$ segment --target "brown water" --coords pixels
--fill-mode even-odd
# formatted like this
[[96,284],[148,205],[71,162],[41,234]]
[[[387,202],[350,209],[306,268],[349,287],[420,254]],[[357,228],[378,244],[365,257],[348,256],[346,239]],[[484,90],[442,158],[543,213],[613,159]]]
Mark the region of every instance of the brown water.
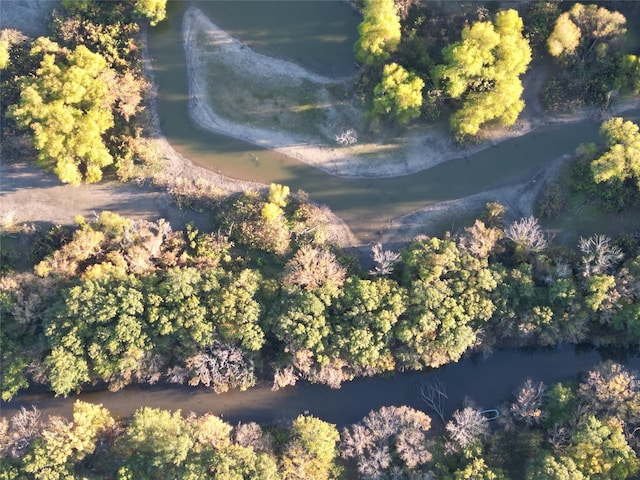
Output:
[[[13,402],[0,404],[0,415],[8,417],[17,412],[21,406],[35,405],[47,415],[71,415],[73,402],[77,399],[105,405],[115,416],[127,417],[143,406],[203,414],[209,412],[220,416],[232,423],[253,421],[268,422],[294,418],[306,410],[324,420],[341,426],[357,422],[370,411],[386,405],[406,405],[425,410],[418,397],[420,385],[438,380],[445,385],[448,397],[445,407],[447,415],[460,408],[466,394],[474,399],[481,408],[494,408],[504,401],[511,401],[510,395],[527,377],[548,384],[573,379],[577,373],[587,371],[601,361],[601,356],[595,351],[579,351],[570,346],[553,350],[539,350],[529,353],[515,350],[499,351],[484,359],[469,359],[434,370],[400,374],[390,378],[365,378],[346,383],[337,391],[323,386],[304,383],[273,393],[268,386],[252,388],[244,392],[235,391],[217,395],[207,389],[164,386],[140,388],[132,387],[114,393],[108,392],[81,393],[64,399],[45,394],[20,395]],[[626,364],[632,369],[640,368],[640,358],[634,357]]]
[[[597,139],[598,122],[589,120],[577,123],[543,128],[522,137],[510,140],[470,156],[445,163],[417,174],[387,179],[342,179],[331,176],[277,153],[265,150],[241,141],[203,131],[190,122],[187,112],[187,75],[180,31],[185,3],[170,2],[170,22],[151,32],[150,45],[159,86],[159,108],[163,131],[177,151],[202,166],[234,178],[289,185],[293,191],[301,189],[307,192],[313,200],[327,205],[349,225],[362,242],[372,242],[392,218],[438,202],[460,198],[494,188],[527,181],[544,165],[564,154],[573,152],[580,143]],[[210,1],[193,3],[203,9],[212,20],[230,33],[263,53],[293,60],[319,73],[340,76],[353,72],[355,60],[352,49],[360,18],[349,6],[339,1],[273,1],[251,2]]]

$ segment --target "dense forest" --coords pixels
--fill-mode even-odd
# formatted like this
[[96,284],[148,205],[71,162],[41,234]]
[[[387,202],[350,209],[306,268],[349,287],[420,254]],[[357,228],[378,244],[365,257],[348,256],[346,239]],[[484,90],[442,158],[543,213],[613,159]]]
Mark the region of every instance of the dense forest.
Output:
[[[134,382],[166,381],[211,386],[217,391],[254,385],[257,371],[272,378],[275,388],[293,384],[300,378],[337,387],[344,380],[391,371],[440,366],[460,359],[464,353],[507,345],[555,345],[562,342],[637,346],[640,336],[640,254],[637,238],[629,234],[614,241],[602,234],[580,239],[579,251],[549,242],[534,216],[504,225],[502,205],[489,203],[482,218],[453,236],[419,238],[399,253],[373,246],[371,271],[363,271],[355,259],[327,243],[320,209],[274,184],[266,194],[248,192],[219,201],[213,232],[173,231],[167,222],[133,221],[106,211],[90,221],[79,217],[77,228],[56,228],[36,238],[32,254],[39,258],[32,272],[6,273],[2,279],[3,398],[8,399],[32,382],[46,382],[60,396],[81,389],[83,385],[104,382],[112,390]],[[595,169],[609,153],[612,147],[590,163]],[[628,188],[637,188],[635,177]]]
[[[509,346],[554,346],[563,342],[636,348],[640,341],[640,235],[632,230],[616,237],[594,234],[571,246],[552,242],[539,219],[561,216],[568,196],[586,198],[605,212],[639,207],[640,135],[638,125],[617,116],[602,122],[601,138],[579,148],[561,187],[552,185],[539,201],[537,215],[505,222],[505,206],[491,202],[480,217],[455,233],[419,238],[397,252],[374,243],[367,263],[332,244],[328,211],[281,184],[221,198],[200,187],[198,194],[173,192],[179,205],[212,212],[210,228],[177,230],[165,221],[136,221],[108,211],[45,231],[20,231],[30,249],[27,256],[2,243],[0,287],[2,398],[8,401],[22,390],[41,384],[62,397],[95,384],[115,391],[131,384],[173,383],[207,387],[216,392],[247,388],[267,378],[276,390],[303,380],[335,387],[356,377],[442,366],[467,354]],[[230,425],[211,415],[201,417],[146,408],[122,422],[98,406],[77,402],[72,420],[42,417],[33,409],[0,421],[0,478],[119,478],[320,479],[324,478],[497,479],[625,479],[638,474],[639,377],[612,362],[572,382],[547,386],[527,380],[491,423],[471,402],[443,421],[444,433],[434,434],[428,414],[401,406],[384,407],[343,430],[311,416],[302,416],[285,425]],[[442,2],[425,9],[419,2],[365,1],[356,55],[363,68],[357,86],[370,108],[371,122],[407,122],[446,116],[457,139],[468,141],[485,125],[514,123],[523,107],[520,76],[536,58],[554,62],[554,73],[543,94],[550,110],[608,104],[613,91],[637,93],[640,83],[640,61],[623,47],[626,17],[612,7],[634,9],[625,2],[601,6],[542,1],[528,3],[522,11],[464,8],[455,14]],[[68,2],[53,16],[51,38],[28,39],[13,30],[0,35],[3,151],[16,153],[18,132],[30,131],[39,163],[67,183],[97,182],[106,176],[127,180],[154,166],[144,139],[149,120],[143,105],[149,86],[141,70],[137,39],[141,21],[155,23],[164,17],[164,1]],[[426,406],[438,406],[439,389],[425,389]]]

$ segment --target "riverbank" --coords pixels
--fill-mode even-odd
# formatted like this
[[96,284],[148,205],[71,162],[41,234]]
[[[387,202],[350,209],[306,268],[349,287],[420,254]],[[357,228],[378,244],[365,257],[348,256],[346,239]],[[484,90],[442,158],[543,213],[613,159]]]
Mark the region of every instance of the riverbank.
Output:
[[[614,115],[640,106],[640,99],[619,99],[605,112],[589,109],[563,114],[550,115],[540,106],[539,96],[550,69],[540,61],[524,77],[526,107],[515,125],[509,128],[493,127],[484,129],[478,142],[462,147],[455,143],[444,122],[433,124],[414,124],[401,133],[378,132],[360,137],[366,139],[350,146],[337,146],[334,136],[353,126],[358,130],[366,130],[364,109],[353,99],[332,98],[326,86],[353,83],[354,78],[340,79],[317,75],[295,63],[261,54],[229,35],[197,8],[191,7],[185,12],[182,31],[189,76],[190,114],[193,121],[203,129],[235,138],[276,151],[335,176],[349,178],[378,178],[408,175],[431,168],[446,161],[469,156],[507,140],[528,134],[540,127],[580,121],[593,116]],[[285,99],[303,81],[307,91],[321,92],[317,97],[326,100],[312,107],[323,110],[324,116],[316,125],[299,127],[306,121],[286,120],[287,109],[300,109],[309,105],[265,105],[264,90]],[[235,74],[232,81],[216,82],[219,70],[229,70]],[[242,96],[234,92],[242,78]],[[263,110],[270,112],[261,123],[259,116]],[[324,144],[317,141],[322,135],[325,139]],[[306,103],[312,95],[307,93]],[[341,92],[349,92],[347,86]]]
[[[281,130],[262,132],[262,137],[255,139],[256,132],[234,122],[206,122],[207,115],[215,115],[216,108],[202,101],[198,106],[205,112],[201,120],[207,129],[248,140],[263,146],[275,145],[285,149],[286,154],[335,175],[342,172],[349,178],[405,175],[481,151],[550,123],[570,123],[601,113],[587,110],[575,114],[545,117],[537,96],[545,80],[545,69],[535,65],[524,77],[527,106],[515,129],[490,131],[483,143],[463,149],[453,143],[444,125],[419,132],[409,128],[403,153],[392,144],[379,149],[378,156],[370,155],[358,158],[352,154],[357,147],[324,147],[307,144],[286,145],[287,136]],[[42,181],[39,175],[15,177],[30,168],[22,159],[11,162],[2,161],[3,200],[0,216],[17,223],[46,221],[47,217],[54,223],[71,224],[75,215],[110,209],[129,215],[153,219],[149,206],[139,203],[135,195],[123,196],[116,184],[85,185],[82,189],[56,184],[55,194],[49,187],[53,180]],[[455,228],[479,211],[487,201],[498,201],[508,207],[508,220],[530,215],[537,192],[569,156],[561,155],[542,169],[533,180],[417,208],[408,213],[397,211],[377,223],[374,229],[379,232],[373,240],[401,245],[410,241],[418,234],[434,234],[445,225]],[[155,216],[167,214],[169,208],[176,209],[171,218],[186,220],[198,212],[179,210],[172,201],[176,194],[199,196],[214,195],[222,196],[248,189],[260,189],[266,186],[255,182],[239,181],[208,169],[197,166],[176,151],[163,135],[153,97],[148,108],[154,121],[149,137],[161,167],[143,182],[151,188],[131,184],[129,189],[150,192],[161,197],[159,209]],[[261,73],[261,82],[272,74],[272,82],[287,76],[328,85],[336,81],[310,74],[296,64],[257,54],[237,40],[231,38],[208,19],[194,14],[203,29],[211,29],[212,39],[219,39],[218,49],[229,48],[224,61],[248,65]],[[372,236],[357,238],[343,220],[333,215],[333,240],[342,247],[366,244],[372,241]],[[192,104],[198,99],[207,99],[206,92],[197,89],[197,76],[194,72],[189,79],[193,83]],[[617,101],[609,115],[640,105],[636,99],[632,102]],[[187,62],[199,65],[196,46],[190,49]],[[149,75],[154,75],[148,51],[145,62]]]

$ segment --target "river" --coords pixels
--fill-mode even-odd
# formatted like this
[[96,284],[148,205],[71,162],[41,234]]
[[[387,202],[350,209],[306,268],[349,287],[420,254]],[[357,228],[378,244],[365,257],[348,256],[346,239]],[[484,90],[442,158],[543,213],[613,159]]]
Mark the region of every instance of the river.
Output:
[[[73,402],[77,399],[102,404],[115,415],[121,417],[131,416],[135,410],[144,406],[202,414],[208,412],[221,416],[232,424],[242,421],[270,422],[294,418],[305,411],[341,427],[358,421],[370,411],[386,405],[409,405],[429,412],[419,400],[418,392],[422,384],[438,381],[445,385],[448,396],[445,406],[446,414],[450,414],[461,405],[467,394],[482,408],[493,408],[510,399],[511,395],[525,379],[529,378],[549,384],[574,378],[578,372],[586,372],[601,361],[602,357],[597,351],[566,346],[557,349],[532,351],[514,350],[498,351],[485,358],[468,358],[435,370],[420,372],[400,373],[388,378],[362,378],[343,384],[341,389],[333,390],[321,385],[302,383],[273,393],[268,386],[259,386],[243,392],[235,391],[217,395],[204,388],[162,386],[140,387],[132,386],[117,392],[86,392],[66,398],[55,398],[49,394],[21,394],[11,402],[0,404],[1,416],[10,416],[23,407],[34,405],[46,415],[71,416]],[[640,358],[632,357],[625,363],[632,369],[640,369]]]
[[277,1],[209,2],[170,2],[170,20],[151,31],[149,43],[159,90],[158,106],[163,132],[177,151],[199,165],[234,178],[289,185],[292,191],[303,189],[313,200],[327,205],[350,226],[355,235],[365,244],[377,239],[377,234],[394,218],[435,203],[460,198],[496,188],[527,182],[544,166],[566,153],[572,153],[580,143],[597,140],[600,121],[592,120],[541,128],[527,135],[509,140],[474,154],[444,163],[419,173],[395,178],[371,179],[344,179],[334,177],[272,151],[262,150],[248,143],[203,131],[192,124],[187,111],[188,87],[181,31],[182,13],[191,3],[204,11],[215,23],[259,52],[292,60],[320,74],[342,76],[353,73],[355,61],[353,50],[360,18],[352,8],[340,1],[309,1],[298,2]]

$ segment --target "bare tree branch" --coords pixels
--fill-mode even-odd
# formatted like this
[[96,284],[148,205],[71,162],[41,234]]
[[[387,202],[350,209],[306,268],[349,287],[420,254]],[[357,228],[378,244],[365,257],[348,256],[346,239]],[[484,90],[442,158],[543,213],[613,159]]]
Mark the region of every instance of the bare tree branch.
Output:
[[444,425],[446,422],[444,416],[444,400],[448,399],[445,386],[439,381],[428,384],[424,384],[421,386],[419,395],[420,399],[426,406],[434,411],[442,421]]

